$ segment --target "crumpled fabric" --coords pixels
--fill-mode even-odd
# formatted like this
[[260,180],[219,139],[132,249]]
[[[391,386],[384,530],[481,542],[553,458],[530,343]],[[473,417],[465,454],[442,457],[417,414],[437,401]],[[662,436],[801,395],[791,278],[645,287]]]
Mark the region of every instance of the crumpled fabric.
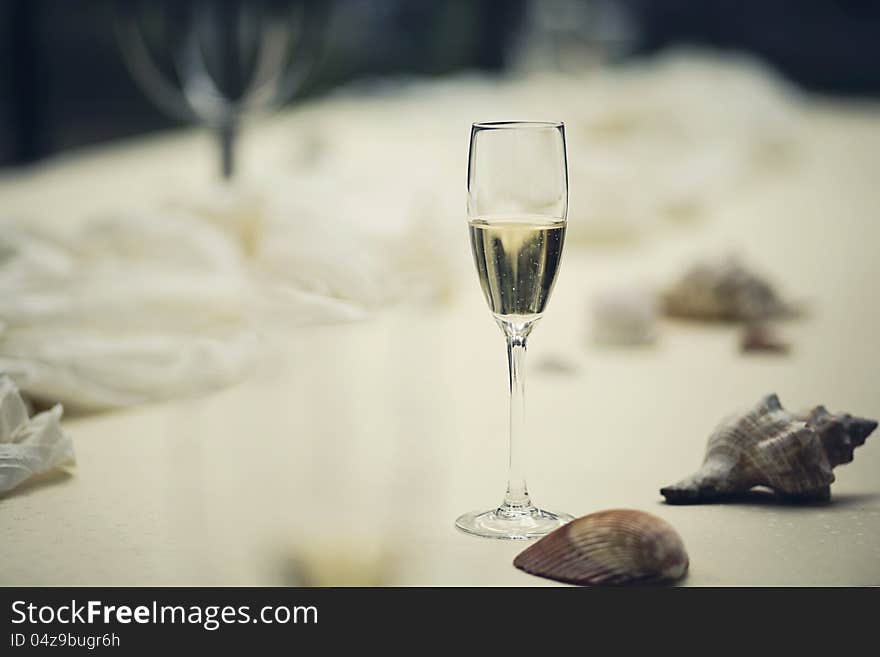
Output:
[[26,406],[17,388],[9,377],[0,374],[0,494],[12,489],[34,476],[46,473],[60,466],[75,463],[72,439],[61,429],[60,422],[63,410],[60,404],[29,419]]
[[[268,303],[260,290],[268,289],[247,266],[235,243],[204,219],[178,212],[130,212],[88,223],[71,233],[49,236],[22,224],[3,223],[0,237],[0,372],[5,372],[31,397],[79,410],[98,410],[159,400],[216,389],[242,380],[255,362],[260,340],[261,306]],[[277,288],[273,294],[283,296],[289,319],[298,323],[345,321],[361,316],[357,309],[349,304],[296,289]]]

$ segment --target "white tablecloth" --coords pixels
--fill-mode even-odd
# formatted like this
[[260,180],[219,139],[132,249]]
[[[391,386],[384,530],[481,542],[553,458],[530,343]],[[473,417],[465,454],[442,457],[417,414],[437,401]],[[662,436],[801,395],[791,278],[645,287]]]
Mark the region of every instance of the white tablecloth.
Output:
[[[873,107],[813,100],[803,112],[804,147],[786,171],[750,181],[710,217],[665,226],[627,245],[569,246],[548,312],[531,339],[528,370],[529,482],[536,503],[578,515],[605,508],[635,507],[663,516],[681,532],[692,561],[686,585],[880,584],[880,438],[872,436],[851,464],[837,468],[832,504],[816,507],[752,504],[676,507],[663,505],[658,489],[697,468],[708,433],[721,417],[773,391],[792,409],[824,403],[831,409],[880,418],[877,282],[880,278],[880,184],[880,115]],[[486,312],[474,275],[464,267],[454,273],[457,294],[443,306],[401,304],[358,323],[300,328],[270,338],[262,364],[248,381],[212,395],[65,419],[77,451],[76,469],[23,488],[0,500],[0,584],[202,584],[373,583],[415,585],[538,585],[546,582],[514,570],[510,562],[524,544],[481,540],[458,533],[452,523],[459,512],[497,504],[503,491],[506,459],[506,369],[502,337]],[[782,327],[795,346],[790,356],[742,356],[735,329],[664,322],[657,346],[629,350],[597,347],[588,338],[588,298],[618,280],[668,281],[696,256],[735,248],[811,309],[807,317]],[[202,132],[184,132],[83,152],[0,178],[3,214],[52,218],[58,222],[127,203],[150,203],[158,190],[199,185],[213,173],[214,147]],[[261,148],[310,115],[308,110],[267,120],[249,132],[242,155],[260,177]],[[465,127],[458,179],[438,183],[462,195],[462,215],[441,217],[451,226],[452,246],[468,258],[463,206]],[[570,374],[539,367],[548,358],[564,358],[577,369]]]

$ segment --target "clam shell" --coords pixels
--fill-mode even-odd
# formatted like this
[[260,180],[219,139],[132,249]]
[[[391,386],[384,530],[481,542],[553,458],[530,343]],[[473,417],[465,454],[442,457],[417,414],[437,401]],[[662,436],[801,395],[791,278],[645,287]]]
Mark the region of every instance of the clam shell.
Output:
[[664,314],[675,317],[703,320],[736,322],[761,320],[791,314],[792,308],[782,300],[772,284],[760,275],[747,268],[735,258],[730,257],[719,262],[698,263],[685,272],[681,279],[663,295]]
[[803,414],[793,414],[784,409],[776,394],[765,396],[750,412],[725,419],[710,436],[703,464],[696,473],[660,491],[668,503],[696,503],[737,497],[758,486],[767,486],[780,497],[795,500],[826,500],[830,498],[830,486],[835,480],[833,467],[852,460],[854,448],[862,444],[878,425],[876,421],[844,414],[834,415],[820,405]]
[[531,574],[567,583],[582,585],[615,585],[655,583],[678,580],[688,569],[688,557],[680,536],[667,522],[651,514],[636,510],[616,509],[594,513],[575,520],[547,535],[519,554],[514,561],[514,566]]

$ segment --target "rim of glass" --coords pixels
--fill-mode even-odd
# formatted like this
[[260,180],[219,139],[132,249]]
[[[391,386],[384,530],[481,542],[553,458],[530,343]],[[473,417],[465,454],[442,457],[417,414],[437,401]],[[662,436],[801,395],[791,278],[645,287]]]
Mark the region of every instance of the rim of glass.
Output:
[[556,129],[563,128],[565,124],[561,121],[490,121],[486,122],[476,122],[472,124],[473,128],[478,129],[514,129],[518,128],[531,129]]

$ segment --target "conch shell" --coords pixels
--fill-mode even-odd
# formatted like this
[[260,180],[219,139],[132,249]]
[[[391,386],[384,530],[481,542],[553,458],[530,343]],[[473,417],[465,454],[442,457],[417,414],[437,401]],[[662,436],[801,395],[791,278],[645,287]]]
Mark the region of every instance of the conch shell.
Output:
[[680,536],[667,522],[651,514],[636,510],[616,509],[594,513],[575,520],[550,533],[519,554],[514,561],[514,566],[531,574],[567,583],[582,585],[613,585],[657,583],[677,580],[687,572],[689,560]]
[[772,284],[758,274],[747,268],[732,256],[718,262],[698,263],[685,272],[681,279],[663,295],[664,312],[667,316],[701,320],[734,322],[762,320],[792,314],[793,308],[782,300]]
[[853,460],[853,450],[864,443],[877,426],[877,421],[841,414],[832,414],[821,405],[800,416],[785,411],[776,394],[770,394],[748,413],[729,418],[722,422],[709,439],[703,465],[696,473],[660,491],[668,503],[700,503],[743,495],[756,486],[769,486],[779,497],[797,501],[822,501],[830,499],[830,485],[835,479],[833,470],[836,466]]

